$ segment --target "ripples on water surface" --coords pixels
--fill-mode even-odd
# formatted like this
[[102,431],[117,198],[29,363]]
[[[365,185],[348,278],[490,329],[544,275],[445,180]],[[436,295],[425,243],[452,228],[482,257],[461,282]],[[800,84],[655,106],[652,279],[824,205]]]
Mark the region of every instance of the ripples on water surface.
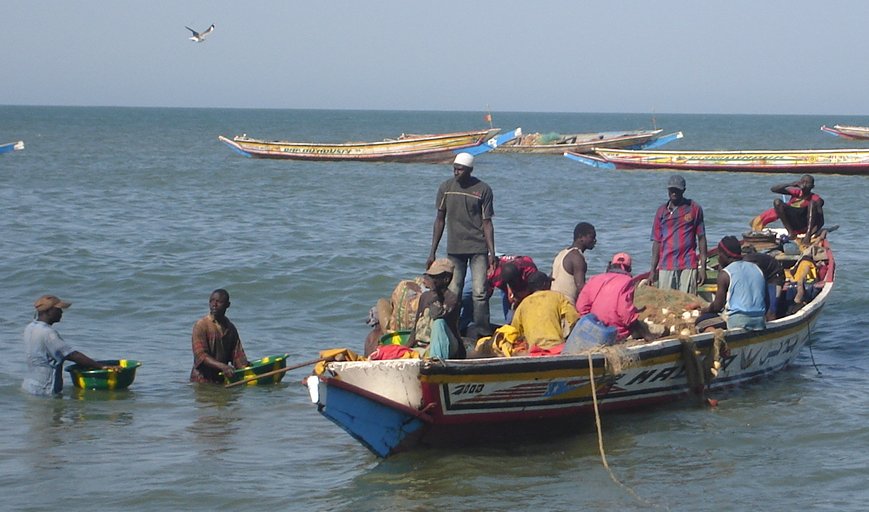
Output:
[[[286,162],[243,159],[216,141],[218,134],[301,140],[375,140],[400,134],[466,130],[482,125],[479,113],[447,113],[0,107],[0,142],[24,139],[26,151],[0,157],[3,289],[0,293],[0,333],[9,355],[0,362],[0,406],[5,412],[0,479],[7,509],[122,510],[488,510],[669,509],[861,510],[867,501],[867,358],[864,343],[866,300],[865,198],[868,177],[817,177],[817,191],[827,200],[826,219],[843,227],[832,236],[840,265],[837,285],[814,334],[816,371],[805,349],[793,368],[755,386],[727,393],[715,412],[673,405],[654,412],[606,415],[603,421],[608,460],[618,476],[648,502],[639,502],[611,481],[600,463],[593,424],[571,437],[461,450],[425,450],[380,461],[316,412],[299,383],[307,369],[290,372],[281,386],[232,390],[194,388],[188,384],[191,326],[206,310],[209,291],[224,286],[232,293],[231,316],[253,357],[287,352],[291,362],[311,360],[319,349],[340,346],[361,347],[368,308],[400,279],[422,271],[429,244],[436,186],[450,175],[449,166]],[[548,271],[555,253],[570,242],[573,224],[584,219],[597,226],[599,244],[588,256],[591,273],[602,272],[609,254],[631,251],[640,270],[648,265],[650,218],[665,196],[665,173],[595,171],[560,157],[483,155],[474,173],[494,187],[498,251],[530,254]],[[48,291],[75,302],[58,327],[66,340],[92,357],[141,359],[137,380],[127,393],[81,393],[67,384],[62,400],[41,400],[18,392],[22,364],[21,333],[31,316],[33,299]],[[820,124],[866,124],[862,118],[790,116],[656,116],[657,125],[686,133],[671,149],[860,147],[820,133]],[[688,195],[704,205],[710,242],[746,230],[748,219],[771,203],[770,186],[793,177],[687,173]],[[649,115],[544,114],[495,114],[501,127],[564,132],[649,128]]]

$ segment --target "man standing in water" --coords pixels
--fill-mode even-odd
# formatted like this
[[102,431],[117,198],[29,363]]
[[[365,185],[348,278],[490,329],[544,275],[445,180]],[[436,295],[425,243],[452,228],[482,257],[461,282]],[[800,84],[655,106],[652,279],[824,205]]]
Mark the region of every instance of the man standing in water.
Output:
[[427,270],[436,259],[436,252],[446,226],[447,232],[447,255],[455,268],[449,288],[456,296],[460,296],[467,270],[470,264],[472,279],[473,318],[478,337],[491,332],[489,304],[486,286],[486,275],[495,265],[495,252],[493,218],[493,192],[486,183],[472,176],[474,157],[467,153],[459,153],[453,163],[454,177],[443,182],[438,189],[436,200],[437,215],[434,222],[431,249],[426,265]]
[[657,209],[653,222],[651,239],[652,243],[651,265],[649,283],[654,285],[657,280],[660,289],[676,289],[692,294],[696,294],[698,285],[706,280],[707,245],[703,209],[694,201],[683,196],[686,186],[685,179],[679,175],[672,175],[667,183],[669,200]]
[[92,368],[112,368],[95,361],[86,355],[71,348],[53,327],[63,317],[63,310],[71,306],[71,303],[64,301],[53,295],[44,295],[34,302],[36,317],[24,330],[24,341],[27,360],[26,366],[27,371],[21,387],[26,391],[36,395],[48,396],[62,392],[63,383],[62,372],[64,360],[70,360],[82,366]]
[[230,304],[229,292],[224,289],[217,289],[209,297],[209,313],[197,321],[193,327],[192,340],[192,347],[194,358],[194,363],[190,378],[190,382],[207,382],[218,383],[223,382],[221,372],[228,377],[232,377],[235,369],[243,368],[249,364],[236,328],[232,322],[224,315]]
[[552,276],[553,280],[551,290],[560,292],[567,297],[571,304],[575,304],[578,295],[586,281],[587,264],[583,253],[594,248],[596,243],[596,230],[592,224],[585,222],[579,222],[574,229],[572,245],[560,251],[556,256],[553,263]]

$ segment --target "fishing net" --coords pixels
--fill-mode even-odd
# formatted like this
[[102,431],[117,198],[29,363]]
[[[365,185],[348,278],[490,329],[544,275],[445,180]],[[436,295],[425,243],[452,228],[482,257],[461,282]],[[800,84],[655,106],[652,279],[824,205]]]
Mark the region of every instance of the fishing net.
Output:
[[708,303],[700,297],[676,290],[665,290],[652,286],[640,285],[635,288],[634,302],[637,308],[642,310],[639,314],[640,320],[645,322],[653,333],[660,336],[671,335],[688,335],[697,333],[694,323],[698,315],[698,310],[688,306],[696,306],[705,307]]

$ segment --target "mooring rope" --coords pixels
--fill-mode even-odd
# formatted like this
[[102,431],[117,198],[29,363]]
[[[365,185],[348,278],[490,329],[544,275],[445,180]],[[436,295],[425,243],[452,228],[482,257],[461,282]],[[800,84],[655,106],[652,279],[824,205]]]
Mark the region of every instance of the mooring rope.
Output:
[[594,380],[592,356],[591,351],[587,353],[589,368],[589,374],[593,403],[599,450],[603,466],[608,472],[611,479],[617,484],[624,489],[638,501],[646,505],[650,505],[658,508],[662,508],[658,505],[647,501],[642,498],[630,487],[618,480],[614,473],[608,464],[606,457],[603,443],[602,430]]
[[815,361],[812,348],[812,339],[811,323],[809,323],[807,329],[807,343],[810,353],[812,363],[818,375],[822,375],[822,373],[818,367]]

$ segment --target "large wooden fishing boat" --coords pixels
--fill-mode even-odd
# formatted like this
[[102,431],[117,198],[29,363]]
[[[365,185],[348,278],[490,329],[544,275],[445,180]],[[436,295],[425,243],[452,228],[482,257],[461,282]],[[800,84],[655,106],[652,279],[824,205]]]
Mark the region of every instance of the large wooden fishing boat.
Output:
[[15,151],[19,151],[24,149],[24,142],[22,141],[0,144],[0,154]]
[[501,130],[496,128],[473,131],[428,135],[402,135],[396,138],[373,142],[317,143],[278,141],[269,141],[251,138],[246,135],[237,136],[230,139],[221,135],[217,138],[239,153],[247,157],[280,159],[338,161],[344,160],[361,161],[422,162],[448,162],[456,153],[466,149],[477,147],[492,149],[485,144]]
[[823,131],[843,138],[855,140],[869,140],[869,127],[842,125],[835,125],[832,127],[827,127],[826,125],[822,125],[820,129]]
[[757,380],[786,368],[809,340],[834,284],[835,265],[828,243],[824,240],[828,261],[826,273],[816,286],[821,289],[813,299],[795,313],[769,322],[764,331],[748,331],[740,328],[722,331],[726,350],[721,351],[722,332],[698,334],[664,338],[652,342],[632,341],[619,345],[625,364],[614,365],[604,350],[593,350],[587,354],[543,357],[506,357],[461,360],[407,359],[329,363],[305,381],[311,397],[320,412],[380,457],[421,446],[455,445],[507,437],[515,443],[525,435],[536,436],[574,429],[579,424],[590,425],[589,418],[600,412],[646,408],[662,403],[683,400],[696,392],[696,382],[691,381],[700,359],[716,368],[716,375],[706,382],[709,392]]
[[612,169],[683,170],[770,173],[807,173],[856,175],[869,174],[869,150],[832,149],[818,150],[779,150],[721,151],[663,151],[595,149],[594,154],[580,154],[566,151],[563,156],[597,168]]
[[659,147],[672,141],[682,137],[682,133],[678,132],[661,136],[662,129],[655,130],[615,131],[588,133],[562,134],[552,133],[548,134],[534,133],[526,134],[498,147],[493,151],[507,153],[561,154],[567,151],[582,153],[587,153],[599,148],[647,149]]

